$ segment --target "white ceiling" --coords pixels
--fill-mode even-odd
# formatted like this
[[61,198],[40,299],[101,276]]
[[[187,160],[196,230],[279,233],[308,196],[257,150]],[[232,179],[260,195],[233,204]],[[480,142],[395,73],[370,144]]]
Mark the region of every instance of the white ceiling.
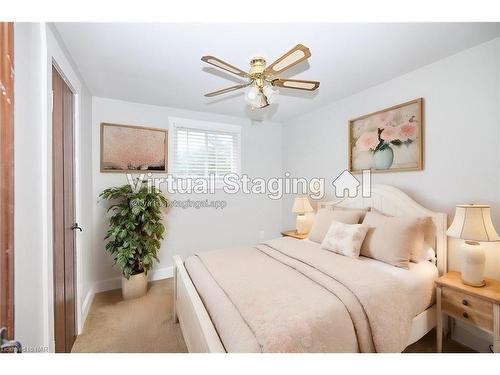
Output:
[[[56,27],[93,95],[136,102],[259,119],[263,117],[276,121],[283,121],[352,94],[491,39],[500,36],[500,23],[358,24],[150,24],[128,23],[56,23]],[[205,64],[200,59],[202,55],[214,55],[246,71],[249,67],[249,60],[255,56],[264,56],[270,63],[299,42],[308,46],[312,54],[311,58],[287,71],[281,76],[322,81],[319,90],[313,93],[281,88],[279,103],[260,111],[250,111],[246,105],[243,90],[212,98],[205,98],[202,94],[242,82],[240,78]]]

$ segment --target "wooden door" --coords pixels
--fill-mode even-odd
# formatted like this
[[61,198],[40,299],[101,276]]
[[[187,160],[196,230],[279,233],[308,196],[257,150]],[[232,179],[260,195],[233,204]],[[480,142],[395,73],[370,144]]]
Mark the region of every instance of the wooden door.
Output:
[[4,339],[13,339],[14,333],[14,287],[13,283],[14,279],[14,194],[14,162],[13,158],[14,146],[13,132],[14,128],[13,117],[13,107],[14,103],[13,90],[14,71],[13,66],[13,23],[0,22],[0,29],[0,327],[6,327]]
[[56,352],[70,352],[76,336],[76,313],[75,242],[74,223],[75,225],[74,195],[74,94],[54,66],[52,72],[53,108],[53,136],[52,141],[53,163],[53,221],[54,257],[54,314],[55,348]]

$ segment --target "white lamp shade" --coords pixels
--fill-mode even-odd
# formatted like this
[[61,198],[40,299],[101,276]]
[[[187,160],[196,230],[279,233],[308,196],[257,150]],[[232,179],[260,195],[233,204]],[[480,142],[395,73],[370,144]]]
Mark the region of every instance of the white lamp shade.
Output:
[[500,237],[497,233],[492,223],[490,211],[490,206],[486,205],[457,205],[454,219],[447,231],[447,235],[453,237],[471,241],[485,242],[500,241]]
[[292,212],[299,214],[304,214],[308,212],[313,212],[313,208],[310,204],[307,196],[303,196],[301,197],[296,197],[293,205]]

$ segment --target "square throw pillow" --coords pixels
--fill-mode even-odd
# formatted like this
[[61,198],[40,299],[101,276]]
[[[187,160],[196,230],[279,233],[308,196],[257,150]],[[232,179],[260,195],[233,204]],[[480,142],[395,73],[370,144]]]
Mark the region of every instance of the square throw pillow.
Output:
[[361,224],[346,224],[336,221],[332,221],[328,231],[321,244],[321,248],[327,250],[346,256],[353,258],[359,258],[360,248],[369,228]]
[[372,212],[368,212],[363,220],[363,224],[370,228],[361,247],[360,255],[372,258],[402,268],[409,268],[410,254],[417,249],[422,249],[423,245],[423,230],[419,218],[415,217],[392,217],[379,214]]
[[[429,254],[432,253],[428,250],[434,251],[435,244],[436,232],[434,224],[430,217],[420,216],[405,216],[403,217],[416,218],[422,227],[422,232],[423,236],[422,247],[418,245],[411,249],[410,257],[410,261],[416,263],[423,261],[429,261]],[[372,207],[372,212],[389,217],[394,217],[394,216],[386,214]],[[418,239],[418,244],[420,244],[420,239]]]
[[347,224],[355,224],[359,223],[361,213],[357,211],[345,210],[340,210],[328,208],[320,208],[316,214],[314,220],[309,236],[309,240],[319,243],[323,243],[322,242],[333,220]]

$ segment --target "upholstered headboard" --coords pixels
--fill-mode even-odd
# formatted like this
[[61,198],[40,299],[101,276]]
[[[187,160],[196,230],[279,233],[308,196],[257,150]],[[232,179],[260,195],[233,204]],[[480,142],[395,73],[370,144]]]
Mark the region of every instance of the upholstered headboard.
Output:
[[370,197],[363,197],[360,190],[356,197],[347,197],[335,201],[325,202],[320,202],[318,206],[320,208],[339,206],[343,207],[360,208],[365,208],[372,207],[380,211],[385,214],[395,216],[409,216],[430,217],[434,226],[435,234],[435,243],[432,244],[436,252],[437,258],[437,267],[440,275],[444,274],[447,270],[447,239],[446,235],[447,217],[446,213],[434,212],[422,206],[400,190],[394,187],[386,185],[372,185],[371,193]]

